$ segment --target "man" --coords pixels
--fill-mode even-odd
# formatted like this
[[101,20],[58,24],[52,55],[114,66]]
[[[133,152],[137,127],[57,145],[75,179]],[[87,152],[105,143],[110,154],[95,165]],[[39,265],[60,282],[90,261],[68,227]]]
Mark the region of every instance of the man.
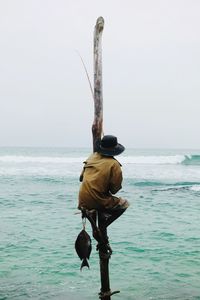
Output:
[[122,187],[122,177],[121,164],[113,157],[120,154],[126,149],[120,144],[119,144],[116,137],[112,135],[105,135],[100,141],[97,145],[97,151],[90,156],[84,163],[85,163],[83,170],[80,177],[81,184],[79,192],[79,203],[78,208],[83,210],[84,209],[90,210],[94,209],[101,212],[101,230],[104,230],[108,226],[121,215],[127,209],[129,205],[128,201],[122,198],[114,196]]

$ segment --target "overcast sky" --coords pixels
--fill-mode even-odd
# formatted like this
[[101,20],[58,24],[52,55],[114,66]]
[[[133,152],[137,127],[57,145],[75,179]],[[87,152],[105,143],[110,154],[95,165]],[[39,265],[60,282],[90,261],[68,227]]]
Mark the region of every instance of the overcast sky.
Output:
[[91,128],[94,113],[93,100],[82,64],[76,50],[81,53],[93,83],[93,33],[96,19],[103,15],[105,22],[102,41],[103,63],[104,133],[117,135],[120,142],[127,147],[146,148],[200,148],[199,130],[200,126],[200,0],[103,0],[99,1],[89,0],[0,0],[0,146],[90,146],[92,139]]

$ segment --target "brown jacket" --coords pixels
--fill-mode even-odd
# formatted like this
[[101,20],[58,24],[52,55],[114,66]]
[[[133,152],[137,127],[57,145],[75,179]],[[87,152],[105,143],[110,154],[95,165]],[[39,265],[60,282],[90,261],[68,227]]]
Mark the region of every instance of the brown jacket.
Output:
[[82,207],[90,209],[107,208],[112,208],[120,202],[120,198],[113,196],[117,191],[121,189],[122,179],[122,175],[121,166],[119,162],[115,158],[111,157],[104,156],[99,153],[95,152],[86,160],[85,165],[82,172],[80,177],[80,181],[82,181],[79,192],[79,203],[78,208]]

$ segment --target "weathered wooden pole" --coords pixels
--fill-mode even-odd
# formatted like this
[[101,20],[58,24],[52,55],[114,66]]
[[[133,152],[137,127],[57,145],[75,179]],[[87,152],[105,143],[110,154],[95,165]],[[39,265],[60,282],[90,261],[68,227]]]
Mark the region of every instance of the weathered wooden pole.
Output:
[[[104,21],[103,17],[99,17],[96,22],[94,33],[94,119],[92,127],[93,139],[93,151],[96,152],[96,144],[99,139],[101,139],[102,134],[103,122],[103,100],[102,77],[102,36],[104,25]],[[101,286],[100,297],[110,292],[109,271],[109,257],[105,248],[105,247],[100,246],[99,249],[100,266],[101,282]],[[111,300],[109,295],[103,298],[106,300]],[[98,224],[100,228],[102,224]],[[106,234],[106,232],[103,233]]]
[[103,99],[102,78],[102,49],[101,45],[103,28],[104,28],[104,21],[103,17],[99,17],[96,22],[96,25],[94,31],[94,119],[92,127],[93,141],[93,150],[95,153],[96,149],[96,144],[99,139],[101,139],[102,134],[103,118]]
[[[97,141],[101,139],[102,135],[103,121],[103,100],[102,77],[102,49],[101,45],[103,28],[104,28],[104,21],[103,17],[99,17],[96,22],[96,25],[94,31],[94,119],[92,127],[93,141],[93,152],[97,151],[96,146]],[[111,254],[108,249],[105,243],[99,243],[98,245],[100,264],[101,285],[101,289],[99,294],[99,298],[106,300],[110,300],[112,294],[110,290],[109,271],[109,259]],[[101,223],[100,212],[98,212],[98,226],[101,231]],[[106,241],[107,239],[107,230],[104,229],[102,238]]]

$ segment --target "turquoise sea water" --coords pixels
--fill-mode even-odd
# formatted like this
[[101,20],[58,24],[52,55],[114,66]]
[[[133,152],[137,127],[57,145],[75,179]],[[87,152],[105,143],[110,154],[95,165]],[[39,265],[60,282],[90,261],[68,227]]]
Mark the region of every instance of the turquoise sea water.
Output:
[[[74,249],[74,242],[82,227],[80,214],[76,214],[77,198],[79,187],[78,179],[82,168],[82,163],[90,153],[90,149],[38,148],[0,148],[0,299],[14,299],[18,300],[35,299],[57,299],[78,300],[87,299],[92,300],[97,299],[100,286],[99,263],[96,242],[92,239],[93,248],[90,259],[90,270],[84,269],[80,272],[80,261]],[[184,150],[128,150],[117,158],[122,163],[124,176],[123,189],[118,193],[129,200],[131,205],[122,217],[109,227],[108,231],[113,252],[110,262],[110,280],[112,290],[120,290],[121,294],[113,295],[113,299],[133,300],[160,299],[200,299],[200,151]],[[91,234],[90,224],[86,223],[86,230]]]

